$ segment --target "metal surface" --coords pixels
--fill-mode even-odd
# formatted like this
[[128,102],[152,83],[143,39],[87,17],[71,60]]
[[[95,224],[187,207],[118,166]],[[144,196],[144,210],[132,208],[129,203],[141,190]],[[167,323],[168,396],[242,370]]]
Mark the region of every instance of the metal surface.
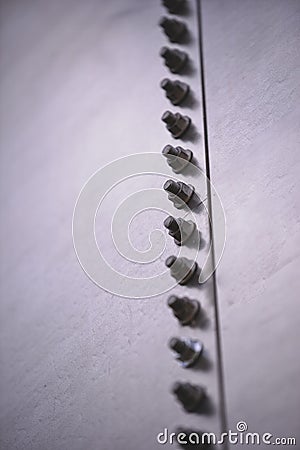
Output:
[[[161,80],[170,74],[159,55],[160,48],[168,42],[157,25],[165,10],[158,1],[122,0],[109,1],[87,0],[17,1],[1,3],[0,49],[1,53],[0,77],[1,207],[2,214],[1,229],[1,379],[1,449],[90,450],[148,450],[161,447],[155,438],[166,426],[171,434],[177,426],[215,431],[219,430],[219,408],[214,310],[210,282],[203,286],[175,287],[172,294],[200,299],[207,317],[205,326],[185,327],[185,335],[204,341],[210,362],[205,370],[184,370],[184,380],[206,386],[215,407],[215,414],[191,417],[177,407],[170,390],[174,381],[182,379],[183,369],[172,360],[167,344],[171,335],[182,335],[182,328],[174,319],[166,304],[168,294],[144,300],[122,299],[101,290],[88,279],[77,261],[72,242],[71,225],[75,201],[84,183],[100,167],[124,155],[151,151],[160,154],[165,144],[175,144],[162,125],[160,117],[169,104],[160,87]],[[111,192],[104,204],[105,212],[97,216],[96,231],[99,246],[111,265],[132,277],[138,268],[115,252],[111,236],[111,218],[117,205],[128,195],[145,187],[162,187],[162,178],[149,175],[128,180]],[[191,86],[190,104],[176,110],[190,116],[197,129],[186,146],[192,150],[200,167],[204,166],[201,137],[202,131],[196,16],[193,2],[185,19],[191,35],[190,42],[182,46],[189,54],[191,71],[176,77]],[[149,233],[156,228],[163,230],[164,214],[152,210],[140,215],[131,223],[130,234],[136,247],[146,250]],[[166,251],[155,264],[144,265],[138,269],[140,276],[158,273],[164,268],[164,258],[177,251],[175,243],[166,235]],[[206,215],[201,213],[199,227],[204,238],[199,261],[201,266],[207,252],[209,235]],[[190,249],[183,246],[184,255],[188,257]],[[175,448],[167,443],[163,448]]]
[[[225,423],[223,389],[225,381],[229,425],[233,430],[238,420],[246,420],[251,431],[299,438],[299,288],[299,140],[299,23],[300,5],[298,0],[202,0],[202,11],[206,104],[201,94],[197,13],[196,5],[192,1],[182,17],[191,35],[179,48],[188,54],[188,63],[176,77],[190,86],[189,97],[174,111],[190,117],[195,127],[181,146],[191,149],[200,168],[206,168],[221,195],[227,218],[227,245],[216,277],[204,285],[176,286],[170,293],[142,300],[120,298],[95,286],[80,268],[73,247],[71,227],[74,204],[83,185],[98,168],[130,153],[160,152],[166,144],[176,145],[159,119],[170,104],[159,84],[166,77],[174,78],[160,56],[160,49],[169,43],[157,24],[166,11],[158,1],[36,0],[0,2],[0,72],[1,220],[0,387],[0,448],[6,450],[90,450],[150,450],[161,447],[155,437],[166,428],[218,432]],[[164,229],[163,222],[167,215],[155,210],[144,211],[131,222],[129,230],[134,246],[146,252],[150,233],[157,228],[166,234],[166,249],[153,264],[134,265],[115,251],[111,233],[111,221],[116,208],[127,196],[146,187],[162,189],[163,181],[159,176],[147,175],[126,180],[110,192],[95,222],[98,244],[111,265],[129,276],[160,274],[167,256],[175,254],[177,246]],[[174,319],[166,301],[169,294],[200,300],[202,307],[201,321],[184,328],[184,335],[205,344],[201,366],[185,370],[171,359],[167,343],[171,335],[183,336],[183,327]],[[206,387],[211,404],[210,414],[188,415],[177,407],[170,390],[176,380]],[[201,267],[208,252],[209,224],[205,212],[200,213],[201,249],[198,262]],[[180,174],[180,181],[198,186],[196,177]],[[208,118],[202,130],[202,107]],[[222,376],[221,348],[224,353],[224,380]],[[189,258],[190,247],[185,246],[183,256]],[[166,443],[163,448],[177,448]]]
[[214,183],[221,194],[227,220],[227,239],[225,252],[217,273],[218,297],[220,309],[229,425],[234,430],[238,420],[245,420],[252,432],[269,432],[278,437],[295,436],[300,441],[299,336],[300,315],[299,296],[300,289],[299,276],[299,187],[300,159],[299,149],[300,95],[299,85],[300,69],[300,1],[236,0],[203,0],[202,6],[204,53],[211,175]]

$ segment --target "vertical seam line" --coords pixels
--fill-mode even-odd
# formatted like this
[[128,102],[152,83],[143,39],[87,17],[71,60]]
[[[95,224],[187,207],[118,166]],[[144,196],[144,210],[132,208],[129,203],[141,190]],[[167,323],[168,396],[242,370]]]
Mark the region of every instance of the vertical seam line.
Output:
[[[212,264],[215,268],[214,230],[213,219],[213,211],[211,187],[210,151],[209,147],[208,130],[207,110],[206,103],[205,77],[204,62],[203,39],[203,34],[201,0],[196,0],[198,26],[200,71],[200,80],[202,100],[202,109],[203,125],[204,143],[205,165],[207,180],[207,194],[209,219],[209,228],[210,240],[212,248]],[[216,274],[216,270],[212,276],[212,285],[214,301],[216,332],[216,342],[218,377],[218,385],[220,404],[220,413],[221,431],[225,433],[228,431],[227,422],[227,416],[225,394],[225,388],[223,362],[221,339],[220,318],[218,303],[218,296]],[[227,450],[229,447],[226,440],[222,447]]]

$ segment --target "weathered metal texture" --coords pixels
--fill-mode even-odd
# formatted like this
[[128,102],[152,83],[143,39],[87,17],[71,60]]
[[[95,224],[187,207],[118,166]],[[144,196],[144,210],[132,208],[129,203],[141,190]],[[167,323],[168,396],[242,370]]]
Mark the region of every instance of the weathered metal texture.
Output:
[[221,318],[229,424],[233,430],[238,420],[246,420],[250,431],[269,432],[276,436],[294,436],[300,439],[299,336],[300,315],[299,244],[300,231],[299,227],[300,119],[299,84],[300,70],[300,5],[299,1],[237,0],[203,0],[204,48],[212,179],[221,194],[227,219],[227,240],[225,252],[218,271],[218,289]]
[[[214,310],[210,283],[202,287],[177,287],[169,293],[200,300],[204,314],[200,326],[182,329],[167,306],[168,294],[145,300],[122,299],[102,291],[89,280],[79,266],[72,244],[71,225],[74,205],[81,187],[97,169],[117,158],[133,153],[152,151],[159,153],[167,143],[176,145],[159,118],[170,105],[160,87],[161,79],[171,76],[159,55],[160,48],[168,43],[157,23],[165,12],[158,1],[120,0],[102,2],[97,0],[56,0],[47,2],[27,0],[1,3],[0,49],[1,53],[0,78],[1,198],[1,378],[1,449],[84,450],[90,449],[113,450],[149,450],[156,447],[156,435],[166,426],[171,431],[178,426],[215,431],[219,428]],[[112,213],[123,198],[143,187],[162,187],[163,181],[159,176],[130,179],[110,193],[97,225],[97,238],[102,251],[113,266],[130,275],[136,275],[136,268],[114,251],[110,231]],[[197,128],[193,141],[185,144],[193,152],[202,168],[203,162],[196,17],[191,3],[190,13],[183,18],[190,31],[190,41],[181,46],[191,56],[192,66],[187,74],[175,77],[191,85],[192,96],[188,106],[175,109],[184,114],[188,114]],[[211,415],[189,416],[177,405],[170,391],[175,380],[204,385],[216,409]],[[199,370],[182,369],[174,360],[167,346],[168,339],[173,335],[184,336],[203,341],[211,363]],[[148,235],[155,228],[163,229],[165,215],[151,210],[137,217],[131,228],[134,244],[143,250],[148,244]],[[164,259],[178,249],[172,238],[167,238],[166,253],[154,264],[148,264],[143,273],[147,276],[164,269]],[[204,214],[199,227],[207,250],[208,239],[207,220]]]

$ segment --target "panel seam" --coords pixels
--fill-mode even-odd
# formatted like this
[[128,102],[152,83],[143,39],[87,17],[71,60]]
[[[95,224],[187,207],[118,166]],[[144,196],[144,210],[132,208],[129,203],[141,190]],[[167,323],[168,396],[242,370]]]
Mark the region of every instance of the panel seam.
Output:
[[[211,187],[210,148],[209,150],[208,127],[206,99],[204,61],[203,40],[202,11],[201,4],[202,0],[196,0],[198,31],[199,52],[200,70],[200,84],[202,100],[203,135],[204,139],[205,168],[207,179],[207,207],[209,215],[209,234],[210,236],[212,264],[214,268],[215,266],[214,232],[213,215],[213,209]],[[221,338],[220,317],[218,303],[218,293],[216,275],[216,270],[212,275],[212,286],[214,303],[216,332],[216,349],[217,355],[218,385],[220,404],[220,416],[221,432],[225,433],[228,431],[224,376],[223,361]],[[228,442],[226,441],[223,445],[223,450],[229,450]]]

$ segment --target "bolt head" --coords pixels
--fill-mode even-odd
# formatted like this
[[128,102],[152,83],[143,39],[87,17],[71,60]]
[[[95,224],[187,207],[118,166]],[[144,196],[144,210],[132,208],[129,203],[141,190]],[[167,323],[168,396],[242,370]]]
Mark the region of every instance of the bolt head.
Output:
[[161,48],[160,52],[160,56],[165,57],[163,58],[167,57],[170,52],[170,49],[169,51],[168,47],[165,46]]
[[161,88],[162,88],[167,91],[168,90],[172,87],[172,82],[167,78],[166,78],[162,80],[160,84]]
[[176,257],[173,255],[171,256],[170,256],[166,259],[165,263],[166,267],[170,268],[176,261]]
[[171,112],[169,111],[167,111],[162,115],[161,120],[169,126],[172,126],[176,120],[176,119],[175,115]]
[[180,189],[180,188],[177,183],[173,180],[167,180],[164,184],[163,189],[166,191],[175,195],[177,195]]
[[179,230],[179,227],[177,222],[175,218],[171,216],[168,216],[164,221],[164,226],[169,230],[175,233],[176,232]]

